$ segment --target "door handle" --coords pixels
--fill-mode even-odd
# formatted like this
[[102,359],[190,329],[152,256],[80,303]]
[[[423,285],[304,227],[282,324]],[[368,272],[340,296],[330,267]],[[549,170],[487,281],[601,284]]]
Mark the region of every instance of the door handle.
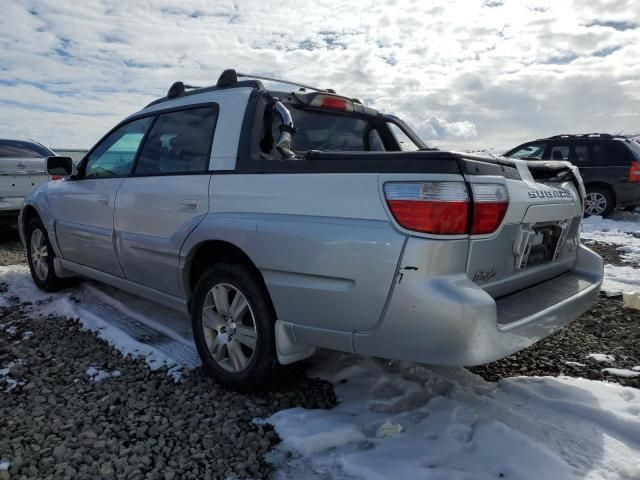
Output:
[[108,206],[109,202],[109,197],[104,196],[97,198],[97,203],[102,204],[105,206]]
[[179,210],[182,211],[196,211],[198,208],[199,204],[199,200],[197,199],[185,199],[180,202],[180,205]]

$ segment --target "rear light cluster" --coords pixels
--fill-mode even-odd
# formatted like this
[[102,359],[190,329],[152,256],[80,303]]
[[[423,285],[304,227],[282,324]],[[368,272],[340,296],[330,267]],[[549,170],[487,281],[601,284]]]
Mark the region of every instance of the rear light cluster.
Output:
[[432,182],[389,182],[384,185],[385,198],[392,214],[398,223],[406,229],[425,233],[441,235],[488,234],[496,231],[504,219],[508,206],[508,194],[504,185],[485,183],[471,184],[471,199],[465,183],[448,181]]
[[640,182],[640,162],[634,161],[631,164],[629,172],[629,179],[628,177],[629,182]]
[[321,94],[317,94],[310,103],[309,106],[318,108],[334,110],[346,112],[354,112],[354,105],[352,101],[348,99],[342,97],[331,95]]

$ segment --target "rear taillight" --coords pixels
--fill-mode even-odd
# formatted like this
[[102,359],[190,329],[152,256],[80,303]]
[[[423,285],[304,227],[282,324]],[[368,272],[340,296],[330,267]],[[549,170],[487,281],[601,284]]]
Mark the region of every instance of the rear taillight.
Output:
[[634,161],[631,164],[629,171],[629,176],[628,178],[629,182],[640,182],[640,162]]
[[59,180],[65,177],[62,176],[56,175],[51,175],[50,178],[51,181]]
[[426,233],[447,235],[462,234],[467,233],[469,220],[469,198],[465,184],[461,182],[444,182],[398,183],[386,183],[384,187],[386,200],[393,216],[400,225],[407,229]]
[[502,223],[508,207],[508,197],[506,188],[499,184],[472,184],[473,201],[470,200],[466,185],[462,182],[441,181],[436,182],[389,182],[384,185],[385,199],[394,218],[403,227],[409,230],[437,235],[486,234],[494,232]]
[[473,214],[473,219],[471,229],[471,234],[486,234],[494,232],[500,226],[508,208],[508,195],[505,186],[498,184],[472,184],[472,192],[474,205]]

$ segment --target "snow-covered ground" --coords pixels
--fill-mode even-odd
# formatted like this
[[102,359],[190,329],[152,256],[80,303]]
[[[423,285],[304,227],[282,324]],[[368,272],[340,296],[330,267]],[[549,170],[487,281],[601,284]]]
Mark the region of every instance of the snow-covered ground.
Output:
[[[586,240],[592,240],[612,244],[619,245],[618,251],[624,259],[630,262],[640,263],[640,212],[616,212],[613,218],[607,219],[595,216],[584,219],[582,238]],[[632,266],[623,266],[605,265],[605,278],[603,284],[603,290],[607,292],[616,293],[622,292],[627,293],[640,292],[640,270],[632,268]]]
[[[276,479],[321,479],[352,478],[375,479],[533,479],[640,479],[640,390],[617,385],[567,377],[524,377],[510,378],[495,384],[489,383],[461,368],[435,368],[408,364],[390,363],[349,355],[329,354],[315,359],[316,368],[309,374],[324,378],[333,383],[340,404],[332,410],[307,410],[300,408],[280,411],[265,421],[274,425],[283,440],[271,459],[281,467]],[[286,451],[294,452],[293,458],[287,458]]]
[[[180,379],[182,367],[192,368],[200,364],[195,347],[190,336],[189,317],[120,291],[88,282],[83,283],[71,291],[49,294],[38,289],[33,282],[27,266],[18,266],[0,266],[0,282],[7,284],[7,292],[0,297],[0,305],[7,305],[16,299],[20,302],[32,302],[25,310],[31,317],[42,317],[53,315],[79,319],[84,328],[96,332],[98,336],[116,347],[123,355],[142,356],[151,369],[166,367],[174,378]],[[12,328],[9,324],[3,328]]]

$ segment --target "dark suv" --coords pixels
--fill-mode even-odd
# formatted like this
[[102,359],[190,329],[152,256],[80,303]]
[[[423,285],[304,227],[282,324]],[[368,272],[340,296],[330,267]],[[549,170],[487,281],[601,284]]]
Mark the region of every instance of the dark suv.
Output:
[[617,208],[633,209],[640,204],[640,144],[628,137],[597,134],[582,134],[558,135],[525,143],[505,153],[507,157],[532,160],[567,160],[579,167],[586,189],[585,214],[608,216]]

